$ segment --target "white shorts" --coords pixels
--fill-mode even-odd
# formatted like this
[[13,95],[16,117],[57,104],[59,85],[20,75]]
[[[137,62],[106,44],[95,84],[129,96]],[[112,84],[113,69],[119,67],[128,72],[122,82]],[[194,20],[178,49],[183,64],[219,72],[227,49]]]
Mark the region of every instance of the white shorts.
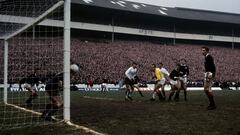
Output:
[[185,85],[187,82],[187,77],[179,77],[179,80],[183,82]]
[[101,88],[106,88],[107,86],[107,84],[106,83],[102,83],[101,86]]
[[178,83],[177,80],[174,80],[170,79],[170,84],[172,85],[176,85]]
[[213,74],[210,72],[205,72],[204,74],[204,78],[205,80],[212,79],[213,78]]
[[165,77],[164,79],[158,80],[156,83],[156,85],[160,84],[158,85],[164,85],[166,81]]
[[31,84],[25,83],[23,84],[23,88],[24,88],[28,90],[31,89],[35,91],[37,90],[36,86],[34,85],[33,87]]

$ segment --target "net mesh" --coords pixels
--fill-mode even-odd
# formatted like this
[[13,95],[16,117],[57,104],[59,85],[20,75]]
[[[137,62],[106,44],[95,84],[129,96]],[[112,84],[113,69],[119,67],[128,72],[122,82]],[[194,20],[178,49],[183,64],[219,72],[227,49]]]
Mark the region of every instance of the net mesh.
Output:
[[[40,117],[41,113],[46,109],[46,105],[50,103],[49,98],[45,91],[45,82],[58,73],[63,71],[63,27],[56,27],[51,23],[45,23],[45,25],[41,25],[41,22],[32,26],[28,29],[23,31],[19,34],[7,40],[8,42],[8,84],[7,104],[3,103],[3,99],[4,57],[4,41],[0,40],[0,118],[0,129],[7,129],[11,128],[46,124],[53,123],[47,121]],[[2,39],[22,28],[38,17],[59,2],[59,0],[0,0],[0,36]],[[56,20],[63,21],[63,7],[61,6],[52,12],[42,20],[42,22],[46,20]],[[31,88],[36,90],[37,95],[34,95],[27,90],[26,80],[29,80],[34,73],[38,81],[32,81]],[[62,119],[62,110],[59,110],[54,116],[59,119]],[[28,104],[29,97],[33,98],[31,104]]]

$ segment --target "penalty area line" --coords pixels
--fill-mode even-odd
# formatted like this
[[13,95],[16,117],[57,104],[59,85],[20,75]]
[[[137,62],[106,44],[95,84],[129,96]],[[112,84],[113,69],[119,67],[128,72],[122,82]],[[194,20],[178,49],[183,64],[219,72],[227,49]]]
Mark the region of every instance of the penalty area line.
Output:
[[[108,134],[101,133],[89,128],[75,124],[69,121],[66,121],[58,119],[53,116],[51,117],[56,120],[61,122],[65,122],[67,125],[72,126],[78,129],[80,129],[86,132],[87,133],[91,133],[95,135],[106,135]],[[20,110],[21,110],[35,114],[40,116],[41,114],[42,116],[42,113],[27,109],[28,108],[24,108],[13,104],[5,103],[6,105],[11,106]]]

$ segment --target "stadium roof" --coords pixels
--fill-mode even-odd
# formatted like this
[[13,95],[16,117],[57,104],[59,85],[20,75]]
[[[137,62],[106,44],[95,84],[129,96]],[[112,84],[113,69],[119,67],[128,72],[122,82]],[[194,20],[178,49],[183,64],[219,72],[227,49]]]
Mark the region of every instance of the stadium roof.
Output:
[[205,21],[217,22],[235,24],[240,24],[240,14],[226,13],[222,12],[218,12],[203,10],[190,9],[186,8],[181,8],[177,7],[173,8],[160,6],[148,5],[149,4],[138,3],[120,0],[72,0],[72,3],[86,5],[98,7],[113,9],[127,11],[139,13],[143,13],[156,15],[163,16],[172,17],[182,19]]

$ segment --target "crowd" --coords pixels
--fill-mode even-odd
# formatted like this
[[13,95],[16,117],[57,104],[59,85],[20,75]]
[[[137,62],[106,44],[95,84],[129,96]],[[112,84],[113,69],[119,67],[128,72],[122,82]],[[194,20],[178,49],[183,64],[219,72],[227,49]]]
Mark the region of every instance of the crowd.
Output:
[[[171,45],[167,45],[146,41],[131,41],[121,40],[113,42],[109,41],[99,42],[88,40],[88,41],[75,38],[71,39],[71,60],[80,65],[81,70],[79,74],[75,79],[75,83],[87,83],[90,79],[95,83],[101,83],[102,80],[107,80],[111,83],[115,83],[125,77],[124,76],[125,71],[135,61],[138,65],[138,76],[144,81],[151,81],[150,65],[153,63],[158,64],[162,62],[165,68],[171,71],[179,60],[183,58],[187,60],[187,64],[189,67],[190,72],[189,79],[192,82],[196,82],[203,79],[204,64],[204,57],[201,53],[201,49],[202,45],[189,45],[183,44]],[[61,71],[63,66],[63,48],[62,39],[52,38],[34,39],[26,38],[24,39],[15,39],[9,43],[9,78],[15,78],[11,80],[15,82],[33,72],[37,69],[42,76],[56,73]],[[230,81],[239,82],[240,71],[239,70],[240,60],[239,62],[240,56],[239,49],[233,49],[224,47],[210,46],[211,52],[215,59],[217,70],[216,80],[219,82],[223,82]],[[0,73],[3,77],[3,48],[2,46],[0,51],[1,59]],[[0,77],[2,82],[2,77]]]

